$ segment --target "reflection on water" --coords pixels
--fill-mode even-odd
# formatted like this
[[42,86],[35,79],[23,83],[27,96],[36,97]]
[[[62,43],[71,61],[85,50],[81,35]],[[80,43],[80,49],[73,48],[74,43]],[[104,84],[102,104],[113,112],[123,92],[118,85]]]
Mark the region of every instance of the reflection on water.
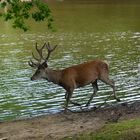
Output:
[[[33,82],[29,80],[34,71],[29,67],[27,63],[31,56],[31,52],[35,50],[33,46],[37,40],[40,45],[44,43],[46,40],[52,42],[52,44],[58,44],[59,46],[55,51],[52,56],[49,62],[49,66],[56,69],[63,68],[86,61],[98,58],[108,61],[110,68],[110,77],[115,80],[116,86],[116,91],[118,95],[123,101],[132,102],[136,100],[140,100],[140,63],[139,57],[140,45],[140,36],[139,27],[137,27],[137,21],[133,27],[122,28],[117,30],[112,27],[107,31],[101,28],[101,31],[97,30],[90,24],[84,29],[79,29],[79,26],[74,23],[71,23],[73,27],[67,28],[71,24],[67,23],[64,26],[64,20],[69,20],[67,17],[70,13],[69,9],[65,9],[65,15],[60,19],[63,21],[59,21],[60,31],[53,33],[47,33],[41,28],[42,32],[38,32],[39,29],[29,33],[25,33],[13,32],[12,30],[8,32],[3,29],[0,33],[0,103],[0,121],[11,119],[30,117],[38,116],[44,114],[55,113],[61,111],[65,100],[64,97],[65,92],[62,88],[58,86],[43,80]],[[72,99],[84,105],[87,101],[91,95],[93,90],[90,84],[84,88],[76,89],[73,95]],[[99,91],[97,95],[93,100],[91,104],[93,106],[102,103],[112,91],[110,87],[99,81]],[[82,20],[82,26],[91,22],[90,15],[86,14],[84,16],[86,20]],[[61,13],[55,13],[56,21],[61,20],[57,18],[60,17],[63,11],[58,11]],[[111,103],[116,101],[112,98],[107,102]],[[91,10],[91,4],[85,11]],[[129,5],[128,11],[132,8],[134,13],[134,9]],[[126,23],[122,23],[121,27],[125,27]],[[99,20],[105,23],[105,18]],[[96,21],[93,20],[92,23],[96,24]],[[81,19],[76,18],[80,23]],[[83,7],[81,7],[81,13],[83,11]],[[78,29],[74,30],[76,25]],[[78,4],[76,8],[80,8]],[[134,19],[137,19],[135,14]],[[35,25],[39,28],[41,26]],[[100,17],[100,12],[99,15],[95,15]],[[62,9],[59,6],[58,9]],[[132,26],[132,23],[128,24]],[[132,17],[130,16],[133,20],[133,14]],[[64,27],[62,30],[62,25]],[[108,4],[106,8],[108,8]],[[70,9],[73,7],[69,7]],[[93,14],[95,14],[93,10]],[[3,27],[6,25],[2,25]],[[69,106],[73,107],[72,105]]]

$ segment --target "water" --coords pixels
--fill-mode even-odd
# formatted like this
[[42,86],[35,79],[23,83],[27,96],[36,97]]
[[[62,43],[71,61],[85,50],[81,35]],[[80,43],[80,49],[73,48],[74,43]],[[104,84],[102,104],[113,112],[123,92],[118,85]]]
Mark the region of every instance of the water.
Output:
[[[48,32],[45,22],[37,24],[32,21],[30,23],[32,27],[30,32],[24,33],[20,31],[12,29],[10,24],[0,21],[1,25],[0,34],[0,104],[0,121],[9,120],[32,117],[59,112],[63,110],[65,90],[58,86],[43,80],[34,82],[29,80],[34,72],[32,68],[28,66],[28,62],[31,57],[31,51],[35,52],[34,46],[37,41],[40,46],[46,41],[50,41],[52,45],[58,44],[58,47],[52,55],[49,61],[49,67],[56,69],[61,69],[76,64],[82,63],[82,62],[98,58],[105,60],[110,64],[110,78],[115,80],[116,86],[116,92],[123,102],[133,102],[140,99],[140,45],[140,20],[139,16],[140,10],[140,5],[136,4],[116,4],[118,5],[108,4],[66,4],[59,3],[55,5],[51,5],[55,20],[55,26],[57,26],[58,30],[57,32]],[[83,88],[76,89],[73,95],[72,100],[76,101],[84,105],[90,97],[93,91],[91,85],[89,85]],[[99,89],[97,96],[92,100],[91,106],[100,104],[107,98],[112,91],[110,87],[99,81]],[[107,102],[112,103],[117,102],[112,98]],[[69,106],[73,109],[73,104]]]

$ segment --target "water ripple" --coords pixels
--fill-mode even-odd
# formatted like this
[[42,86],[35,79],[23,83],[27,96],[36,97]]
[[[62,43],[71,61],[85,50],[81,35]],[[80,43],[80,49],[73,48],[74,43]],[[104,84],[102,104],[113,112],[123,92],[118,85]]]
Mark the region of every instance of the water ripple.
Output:
[[[123,102],[132,102],[140,99],[140,82],[139,78],[140,74],[139,64],[140,66],[139,56],[139,52],[138,52],[140,40],[140,32],[131,32],[89,33],[57,33],[53,34],[49,33],[29,34],[18,36],[18,42],[13,41],[9,43],[6,39],[10,37],[7,35],[1,35],[0,52],[0,67],[1,65],[0,73],[1,77],[0,78],[0,121],[4,120],[22,118],[39,116],[45,114],[55,113],[63,110],[63,106],[65,101],[64,94],[65,96],[65,90],[58,86],[43,80],[39,81],[30,81],[30,77],[34,71],[26,64],[31,57],[31,53],[34,49],[33,45],[34,45],[37,40],[41,45],[41,42],[45,42],[47,38],[47,40],[59,45],[59,46],[51,58],[48,65],[52,68],[60,69],[89,60],[99,58],[105,60],[109,63],[110,67],[110,76],[115,82],[116,88],[116,92]],[[77,89],[73,92],[72,100],[80,103],[84,106],[92,94],[93,93],[93,89],[91,85],[88,85],[83,88]],[[98,82],[99,90],[96,96],[91,103],[91,106],[98,105],[104,102],[104,101],[112,92],[112,88],[100,81]],[[112,103],[116,102],[112,96],[108,103]],[[70,109],[78,109],[78,108],[70,104]]]

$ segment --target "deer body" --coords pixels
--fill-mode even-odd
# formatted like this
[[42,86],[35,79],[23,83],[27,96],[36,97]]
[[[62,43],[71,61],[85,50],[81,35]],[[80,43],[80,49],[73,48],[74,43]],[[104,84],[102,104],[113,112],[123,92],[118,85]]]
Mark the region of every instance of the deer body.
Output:
[[[37,65],[37,69],[35,73],[31,78],[31,80],[44,79],[48,80],[48,81],[63,87],[66,91],[65,97],[66,99],[66,109],[68,106],[69,102],[71,102],[78,105],[78,104],[71,101],[70,100],[71,97],[74,90],[75,89],[80,87],[84,87],[85,85],[92,84],[94,91],[89,100],[86,106],[88,106],[98,90],[97,80],[100,80],[109,85],[113,88],[113,90],[114,98],[118,101],[120,101],[117,97],[115,93],[115,85],[113,81],[109,79],[109,68],[107,63],[101,60],[92,60],[94,61],[89,61],[81,64],[72,66],[61,70],[54,70],[49,68],[46,62],[46,61],[38,65]],[[31,63],[28,64],[31,66],[35,66],[36,64],[34,64],[31,60]],[[50,47],[49,49],[47,46],[49,55],[50,55]],[[42,56],[42,52],[40,52],[40,56]],[[53,48],[51,51],[54,50]],[[37,50],[39,51],[39,49]],[[48,56],[47,57],[48,59]]]
[[106,65],[104,62],[97,60],[93,61],[87,62],[81,64],[69,67],[61,71],[62,75],[61,74],[60,84],[67,90],[72,89],[73,87],[73,89],[77,88],[82,87],[93,82],[97,79],[99,79],[100,73],[99,68],[97,67],[101,67],[99,65],[99,63],[105,64],[103,65]]

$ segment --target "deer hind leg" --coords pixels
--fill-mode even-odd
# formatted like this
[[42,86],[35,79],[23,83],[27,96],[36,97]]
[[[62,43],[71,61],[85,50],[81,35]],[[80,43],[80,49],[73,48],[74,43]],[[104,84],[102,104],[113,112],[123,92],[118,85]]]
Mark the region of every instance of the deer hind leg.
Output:
[[89,105],[91,102],[93,98],[96,94],[99,89],[98,90],[97,80],[95,80],[92,84],[93,89],[94,89],[93,93],[87,103],[86,106],[90,106]]
[[115,83],[112,79],[111,81],[108,76],[103,76],[99,79],[102,81],[107,84],[111,86],[113,90],[114,97],[118,102],[122,101],[117,97],[115,90]]

